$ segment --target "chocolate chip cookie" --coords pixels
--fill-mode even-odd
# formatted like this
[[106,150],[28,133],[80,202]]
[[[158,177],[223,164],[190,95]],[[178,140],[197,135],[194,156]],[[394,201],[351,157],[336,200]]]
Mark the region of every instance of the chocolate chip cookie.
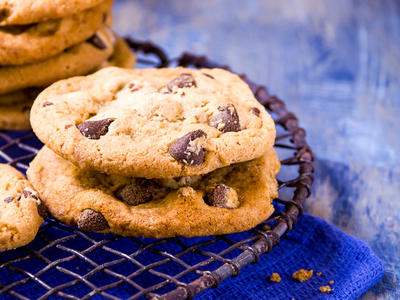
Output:
[[207,69],[197,70],[181,68],[128,70],[116,68],[106,68],[92,75],[73,78],[56,83],[39,95],[32,108],[31,119],[32,128],[40,139],[52,150],[83,169],[95,169],[101,172],[126,176],[152,178],[178,177],[205,174],[217,169],[234,163],[246,161],[262,156],[268,148],[272,146],[275,138],[275,124],[262,105],[257,102],[248,86],[236,75],[221,69]]
[[126,177],[82,170],[54,153],[45,146],[33,161],[28,170],[28,177],[38,192],[53,217],[70,226],[77,226],[84,231],[109,232],[125,236],[133,236],[159,238],[182,236],[188,237],[237,232],[249,229],[268,218],[274,212],[270,201],[277,196],[277,184],[275,177],[279,170],[280,164],[276,154],[271,146],[261,158],[246,162],[240,163],[216,170],[207,175],[164,179],[151,179]]
[[98,5],[105,0],[0,0],[0,26],[20,24],[30,24],[63,17],[67,15],[78,13],[89,8]]
[[0,65],[18,65],[31,63],[46,59],[58,54],[64,50],[89,38],[101,27],[106,15],[110,12],[112,4],[112,0],[106,0],[98,6],[88,9],[77,14],[69,15],[63,18],[54,19],[43,22],[26,25],[15,25],[0,27]]
[[29,87],[39,87],[48,85],[58,80],[78,75],[86,74],[93,70],[100,65],[112,54],[116,40],[114,34],[106,27],[104,26],[86,41],[76,45],[49,59],[36,63],[25,65],[4,67],[0,68],[0,95]]
[[0,251],[5,251],[19,247],[29,243],[34,239],[43,220],[47,213],[47,211],[38,196],[36,192],[22,174],[9,165],[0,164]]

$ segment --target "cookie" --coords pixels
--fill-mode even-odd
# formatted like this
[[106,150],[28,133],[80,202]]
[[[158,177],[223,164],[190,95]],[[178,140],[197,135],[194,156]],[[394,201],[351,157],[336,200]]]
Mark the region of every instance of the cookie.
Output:
[[33,103],[33,100],[20,103],[11,105],[4,105],[0,104],[0,130],[30,130],[31,128],[29,119],[30,115],[30,109]]
[[136,63],[136,57],[134,53],[127,44],[121,37],[118,36],[116,37],[117,41],[112,56],[109,57],[108,60],[103,63],[99,68],[99,69],[111,66],[114,66],[124,68],[134,68],[134,67]]
[[109,232],[125,236],[160,238],[179,236],[188,237],[231,233],[250,229],[268,218],[274,212],[270,201],[277,196],[277,183],[275,177],[279,170],[280,164],[275,151],[270,147],[262,157],[254,160],[225,167],[206,175],[181,178],[157,179],[130,178],[82,170],[54,153],[45,146],[33,161],[28,170],[28,178],[39,193],[50,213],[53,217],[70,226],[77,226],[84,231]]
[[[0,96],[0,130],[27,130],[31,129],[30,122],[30,109],[34,100],[42,90],[41,88],[29,88],[1,95]],[[103,67],[110,65],[127,68],[133,68],[135,64],[136,60],[135,56],[126,43],[119,37],[116,39],[118,40],[113,53],[105,63]]]
[[0,94],[0,105],[10,105],[22,103],[29,101],[33,102],[33,101],[43,89],[39,88],[28,88],[26,89],[20,90],[4,94]]
[[107,27],[103,26],[101,30],[97,31],[96,34],[86,41],[74,46],[55,56],[47,60],[36,63],[25,65],[4,67],[0,68],[0,95],[29,87],[37,87],[46,86],[60,79],[66,78],[77,75],[86,74],[92,71],[108,58],[112,54],[115,41],[114,35]]
[[[32,108],[31,119],[32,128],[42,142],[57,153],[81,168],[98,170],[105,173],[136,177],[155,178],[178,177],[205,174],[217,169],[234,163],[246,161],[262,156],[268,147],[273,146],[275,135],[275,124],[262,105],[257,102],[249,88],[238,76],[221,69],[207,69],[197,70],[181,68],[132,70],[115,68],[106,68],[90,76],[73,78],[57,82],[39,95]],[[255,107],[259,113],[253,114]],[[52,105],[44,106],[49,101]]]
[[110,12],[112,4],[112,0],[107,0],[96,7],[71,15],[58,19],[54,19],[43,22],[26,25],[16,25],[0,27],[0,65],[18,65],[31,63],[46,59],[58,54],[64,50],[89,38],[100,28],[106,15]]
[[32,88],[9,93],[7,94],[0,95],[0,130],[27,130],[31,129],[29,118],[30,116],[30,109],[32,105],[34,100],[42,89],[34,89]]
[[38,196],[36,192],[22,174],[9,165],[0,164],[0,251],[4,251],[16,248],[27,244],[35,238],[39,228],[43,221],[42,217],[45,217],[47,211]]
[[20,24],[29,24],[41,22],[51,19],[61,18],[67,15],[74,14],[95,6],[104,1],[105,0],[0,0],[0,26]]

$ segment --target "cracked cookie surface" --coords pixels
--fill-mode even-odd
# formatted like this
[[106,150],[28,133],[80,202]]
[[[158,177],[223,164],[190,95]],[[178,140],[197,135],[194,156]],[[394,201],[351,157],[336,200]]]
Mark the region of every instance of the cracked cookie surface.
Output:
[[106,0],[98,6],[88,9],[77,14],[69,15],[62,18],[50,20],[43,22],[26,25],[14,25],[0,27],[0,65],[19,65],[31,63],[47,59],[58,54],[64,50],[89,38],[100,28],[105,18],[110,12],[112,4],[112,0]]
[[46,210],[36,192],[32,186],[20,172],[8,165],[0,164],[0,251],[4,251],[16,248],[27,244],[34,239],[43,220],[41,216],[45,217]]
[[277,196],[277,182],[274,176],[279,172],[280,164],[278,158],[271,146],[262,157],[251,161],[235,164],[215,171],[206,175],[180,178],[158,179],[131,178],[82,170],[53,152],[45,146],[30,165],[27,173],[30,180],[53,217],[68,225],[77,226],[85,231],[108,232],[126,236],[161,238],[179,236],[188,237],[230,233],[250,229],[268,218],[273,212],[272,200]]
[[[73,78],[58,82],[42,92],[32,107],[31,120],[32,126],[39,139],[58,154],[83,169],[93,169],[109,174],[150,178],[165,178],[205,174],[222,167],[235,163],[251,160],[262,156],[268,148],[273,145],[275,136],[275,124],[262,105],[258,103],[248,86],[236,75],[221,69],[207,69],[197,70],[181,68],[129,70],[114,68],[106,68],[92,75]],[[43,106],[47,102],[52,102],[51,106]],[[257,114],[252,113],[256,108]]]

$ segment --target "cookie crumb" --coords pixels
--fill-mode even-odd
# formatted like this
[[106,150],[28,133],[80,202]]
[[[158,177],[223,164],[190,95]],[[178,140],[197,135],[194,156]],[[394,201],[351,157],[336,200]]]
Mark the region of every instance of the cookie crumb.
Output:
[[301,269],[292,274],[292,276],[293,278],[299,280],[301,282],[303,282],[309,280],[313,275],[313,270],[309,270]]
[[319,272],[315,275],[320,276],[322,275],[322,272]]
[[329,284],[333,285],[334,284],[334,280],[330,280],[332,281],[329,281]]
[[328,286],[321,286],[319,289],[321,293],[330,293],[332,291],[330,286],[326,285]]
[[272,273],[270,277],[270,281],[273,282],[280,282],[281,280],[281,278],[279,274],[277,273]]

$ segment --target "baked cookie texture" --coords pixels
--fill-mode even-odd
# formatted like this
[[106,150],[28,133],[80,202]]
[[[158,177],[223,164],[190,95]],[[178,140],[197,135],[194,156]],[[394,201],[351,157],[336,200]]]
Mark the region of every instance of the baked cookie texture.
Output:
[[[41,88],[29,88],[4,94],[0,94],[0,129],[5,130],[27,130],[31,129],[30,120],[30,109],[34,101],[38,95],[43,89]],[[102,65],[102,67],[111,66],[116,66],[126,68],[133,68],[136,62],[136,58],[134,54],[123,40],[117,36],[117,42],[114,48],[113,54]]]
[[59,18],[71,14],[75,14],[99,4],[105,0],[0,0],[0,26],[9,25],[13,25],[28,24],[46,21],[46,20]]
[[62,18],[49,20],[42,22],[26,25],[15,25],[0,27],[0,65],[18,65],[31,63],[46,59],[58,54],[67,48],[84,41],[92,36],[101,26],[106,19],[105,17],[109,14],[112,6],[112,0],[107,0],[95,7],[88,9],[76,14],[68,15]]
[[37,194],[31,185],[22,174],[9,165],[0,164],[0,251],[4,251],[16,248],[27,244],[34,239],[43,220],[41,216],[45,217],[46,211]]
[[39,95],[32,108],[31,117],[32,128],[41,141],[58,154],[83,169],[94,169],[104,173],[135,177],[154,178],[167,178],[205,174],[222,167],[260,157],[273,145],[275,137],[275,124],[262,105],[258,103],[248,86],[236,75],[221,69],[208,69],[196,70],[183,68],[130,70],[115,68],[106,68],[92,75],[72,78],[55,83]]
[[274,212],[270,201],[277,196],[277,183],[275,177],[281,165],[275,152],[271,146],[264,155],[257,159],[225,167],[203,176],[151,180],[140,178],[131,178],[82,170],[45,147],[44,147],[32,162],[28,170],[28,178],[39,192],[51,215],[67,225],[76,226],[85,231],[110,232],[125,236],[160,238],[179,236],[188,237],[231,233],[250,229],[268,218]]
[[29,119],[30,115],[30,109],[33,103],[33,100],[19,103],[14,103],[11,105],[4,105],[0,103],[0,129],[5,130],[30,130],[31,128]]
[[87,74],[103,63],[112,54],[116,40],[114,35],[108,27],[102,26],[91,38],[84,42],[78,44],[69,48],[63,52],[49,59],[36,63],[18,66],[9,66],[0,68],[0,94],[3,94],[30,87],[40,87],[49,85],[57,80],[83,74]]

